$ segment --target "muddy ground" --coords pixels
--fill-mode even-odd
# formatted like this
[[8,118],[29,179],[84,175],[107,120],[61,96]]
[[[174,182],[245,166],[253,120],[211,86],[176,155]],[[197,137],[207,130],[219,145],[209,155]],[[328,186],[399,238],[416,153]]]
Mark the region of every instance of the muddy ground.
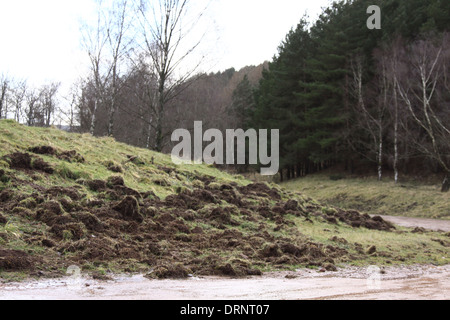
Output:
[[142,276],[122,277],[106,282],[83,278],[72,277],[64,279],[24,283],[0,284],[0,299],[5,300],[19,299],[28,300],[34,299],[49,300],[81,299],[86,300],[230,300],[304,300],[309,299],[322,300],[450,300],[450,266],[439,267],[429,266],[415,266],[413,267],[391,267],[382,269],[372,268],[355,268],[341,269],[332,273],[320,273],[310,270],[300,270],[296,272],[287,272],[269,273],[259,277],[249,277],[242,279],[236,279],[209,277],[199,277],[186,280],[150,280]]
[[[43,154],[70,162],[84,163],[84,157],[73,151],[58,151],[50,147],[41,146],[30,149],[27,153],[16,152],[2,158],[9,163],[11,171],[1,173],[10,184],[0,192],[0,224],[12,219],[24,225],[20,238],[30,250],[0,249],[0,270],[10,272],[23,272],[40,277],[54,276],[74,264],[90,270],[98,269],[109,270],[113,267],[120,272],[152,271],[148,276],[160,279],[171,278],[186,278],[190,274],[202,276],[228,276],[239,277],[251,275],[261,275],[264,269],[286,270],[287,266],[299,265],[333,271],[337,263],[347,262],[373,254],[355,247],[350,251],[342,245],[324,245],[302,235],[300,227],[286,217],[299,217],[304,224],[313,224],[320,221],[335,225],[341,223],[353,227],[390,232],[395,229],[393,225],[380,217],[371,217],[357,212],[324,207],[305,198],[293,195],[261,183],[242,185],[235,183],[222,183],[209,176],[190,177],[197,182],[198,188],[179,188],[176,193],[162,200],[151,191],[138,191],[128,187],[121,175],[112,175],[106,180],[66,180],[64,186],[55,185],[45,187],[40,184],[21,179],[15,173],[20,171],[32,177],[37,173],[50,177],[56,173],[53,167],[39,156]],[[7,244],[17,242],[17,235],[12,232],[0,234],[1,240]],[[172,168],[159,168],[167,174],[180,175]]]

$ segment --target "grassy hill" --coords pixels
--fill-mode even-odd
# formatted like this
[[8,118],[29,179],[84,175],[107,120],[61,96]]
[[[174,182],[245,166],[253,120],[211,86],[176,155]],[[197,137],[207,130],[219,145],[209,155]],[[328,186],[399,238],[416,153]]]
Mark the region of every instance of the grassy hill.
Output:
[[307,194],[324,204],[376,215],[386,215],[450,220],[450,201],[449,194],[440,192],[441,188],[441,177],[427,183],[422,179],[417,181],[410,177],[402,177],[402,182],[396,185],[392,178],[386,177],[381,183],[376,176],[363,178],[323,172],[281,184],[287,189],[299,191]]
[[233,176],[206,165],[180,167],[173,165],[169,156],[119,143],[110,138],[96,138],[89,135],[71,134],[50,128],[31,128],[3,119],[0,123],[0,278],[7,280],[32,276],[47,277],[64,275],[70,265],[80,266],[83,271],[101,277],[109,273],[128,272],[139,272],[155,278],[186,277],[190,275],[219,275],[235,277],[260,274],[272,270],[290,270],[303,267],[331,270],[348,264],[367,265],[373,264],[418,263],[447,264],[450,241],[448,234],[436,233],[395,228],[379,217],[372,218],[353,210],[346,210],[322,205],[305,195],[264,183],[253,183],[240,176]]

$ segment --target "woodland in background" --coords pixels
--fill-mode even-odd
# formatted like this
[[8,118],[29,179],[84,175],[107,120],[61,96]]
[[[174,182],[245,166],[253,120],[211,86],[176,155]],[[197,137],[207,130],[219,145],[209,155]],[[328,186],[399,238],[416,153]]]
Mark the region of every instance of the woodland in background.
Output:
[[[124,0],[108,15],[99,15],[98,25],[86,30],[86,49],[92,64],[91,73],[75,87],[72,95],[63,101],[56,99],[59,83],[36,89],[28,87],[24,81],[16,81],[4,76],[0,80],[0,118],[9,117],[32,126],[47,126],[64,121],[72,131],[89,132],[98,136],[109,135],[120,141],[141,147],[167,152],[171,150],[170,136],[175,128],[192,129],[194,121],[202,120],[205,128],[229,129],[233,128],[280,129],[281,180],[299,177],[341,164],[348,172],[376,172],[381,180],[386,170],[394,170],[396,182],[402,175],[435,173],[447,176],[442,189],[448,192],[450,171],[450,0],[426,0],[340,1],[325,9],[319,19],[311,26],[304,17],[295,28],[288,33],[272,61],[237,71],[232,68],[222,72],[205,74],[194,71],[177,78],[170,72],[174,66],[160,63],[170,62],[171,50],[181,37],[163,40],[164,27],[141,33],[147,46],[141,51],[135,50],[127,32],[131,25],[127,12],[132,6]],[[160,0],[168,11],[166,27],[178,30],[176,17],[186,9],[186,1]],[[377,3],[382,9],[382,30],[368,30],[366,8]],[[147,10],[142,2],[133,9],[144,18]],[[110,52],[105,59],[104,52]]]
[[368,16],[361,15],[373,1],[342,1],[325,10],[318,21],[310,28],[304,18],[296,28],[289,33],[279,49],[279,53],[269,65],[255,93],[255,104],[246,127],[281,129],[281,153],[282,179],[300,177],[341,163],[350,173],[368,168],[382,179],[384,170],[389,169],[394,170],[396,182],[401,174],[418,174],[441,173],[447,177],[443,185],[443,191],[448,191],[448,177],[450,173],[450,38],[448,33],[450,25],[450,2],[437,0],[388,0],[379,2],[382,12],[382,30],[370,30],[364,27]]

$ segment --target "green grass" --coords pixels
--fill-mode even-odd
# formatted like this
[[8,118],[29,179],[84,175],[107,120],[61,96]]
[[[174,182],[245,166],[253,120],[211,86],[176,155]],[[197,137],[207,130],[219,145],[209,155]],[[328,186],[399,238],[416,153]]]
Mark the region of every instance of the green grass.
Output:
[[[176,166],[172,161],[170,156],[144,149],[117,142],[113,139],[106,137],[100,138],[94,137],[89,134],[74,134],[51,128],[34,128],[25,126],[10,120],[0,120],[0,159],[4,156],[16,152],[23,152],[33,147],[40,146],[51,146],[60,151],[67,151],[74,150],[85,158],[85,163],[70,163],[51,156],[38,155],[55,169],[56,174],[46,177],[39,173],[35,174],[35,183],[44,186],[54,185],[65,186],[73,185],[74,181],[80,179],[93,179],[105,180],[109,177],[120,174],[124,178],[126,185],[140,192],[152,191],[161,198],[175,193],[181,187],[194,188],[199,182],[194,178],[198,175],[206,175],[213,176],[222,183],[235,181],[240,184],[246,184],[251,183],[240,176],[233,176],[207,165]],[[107,169],[112,160],[124,169],[124,174],[111,172]],[[176,174],[167,175],[160,167],[168,167],[176,170]],[[128,155],[137,157],[143,164],[136,164],[128,159]],[[0,160],[0,169],[8,170],[9,166],[5,161]],[[19,177],[31,182],[29,175],[19,173]],[[165,180],[164,186],[156,184],[154,180]],[[3,182],[0,186],[7,186]]]
[[[355,244],[360,244],[364,251],[368,250],[372,246],[376,246],[378,252],[371,256],[346,262],[346,264],[361,266],[366,266],[371,264],[378,265],[403,264],[426,264],[445,265],[450,263],[449,249],[434,241],[432,239],[443,237],[441,233],[434,232],[418,233],[411,233],[410,229],[397,227],[397,231],[391,232],[377,231],[373,230],[369,231],[361,228],[352,228],[342,224],[332,227],[328,224],[319,222],[312,224],[307,224],[295,219],[303,234],[308,237],[316,241],[325,245],[336,245],[354,254],[358,253],[354,249]],[[347,240],[346,244],[337,243],[331,240],[334,236]]]
[[450,193],[440,193],[440,184],[426,185],[419,182],[404,182],[396,185],[392,180],[378,181],[375,177],[365,178],[350,178],[343,176],[343,179],[337,180],[330,179],[330,174],[316,174],[299,179],[290,181],[282,184],[282,186],[292,191],[300,192],[309,196],[326,205],[334,206],[346,209],[353,209],[368,214],[412,217],[450,219]]

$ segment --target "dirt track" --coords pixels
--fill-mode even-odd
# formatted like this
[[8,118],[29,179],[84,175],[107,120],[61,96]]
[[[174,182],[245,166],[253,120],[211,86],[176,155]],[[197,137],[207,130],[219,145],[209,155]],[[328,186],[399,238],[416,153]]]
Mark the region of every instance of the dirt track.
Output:
[[370,299],[417,300],[445,300],[450,299],[450,266],[439,267],[427,266],[403,268],[389,268],[384,270],[382,275],[375,269],[368,269],[354,268],[341,270],[336,273],[320,273],[316,271],[304,270],[294,272],[267,274],[262,277],[253,277],[245,279],[203,278],[192,278],[188,280],[149,280],[141,276],[118,278],[110,282],[100,282],[92,280],[71,278],[59,280],[53,280],[23,284],[6,284],[0,285],[0,299],[39,299],[62,300],[66,299],[103,300],[256,300],[300,300],[311,299],[366,300]]
[[416,218],[402,217],[386,216],[382,216],[383,219],[392,223],[400,226],[413,228],[417,227],[421,227],[428,230],[450,232],[450,220],[440,220],[432,219]]

